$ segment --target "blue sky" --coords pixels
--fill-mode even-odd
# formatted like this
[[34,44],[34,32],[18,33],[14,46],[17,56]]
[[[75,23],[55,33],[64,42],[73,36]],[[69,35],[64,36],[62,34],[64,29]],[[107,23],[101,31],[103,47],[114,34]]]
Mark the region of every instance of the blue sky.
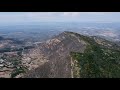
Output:
[[33,22],[120,22],[120,12],[0,12],[0,24],[9,23],[18,23]]

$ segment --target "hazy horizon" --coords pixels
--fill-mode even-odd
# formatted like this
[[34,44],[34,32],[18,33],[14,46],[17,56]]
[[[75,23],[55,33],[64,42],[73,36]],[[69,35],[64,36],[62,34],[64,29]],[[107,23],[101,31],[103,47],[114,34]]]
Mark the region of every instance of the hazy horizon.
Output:
[[1,25],[4,24],[2,25],[7,24],[14,24],[18,23],[18,24],[22,23],[20,24],[29,23],[34,23],[49,22],[84,22],[82,23],[86,22],[91,23],[89,22],[94,23],[105,23],[120,22],[120,12],[0,12],[0,23]]

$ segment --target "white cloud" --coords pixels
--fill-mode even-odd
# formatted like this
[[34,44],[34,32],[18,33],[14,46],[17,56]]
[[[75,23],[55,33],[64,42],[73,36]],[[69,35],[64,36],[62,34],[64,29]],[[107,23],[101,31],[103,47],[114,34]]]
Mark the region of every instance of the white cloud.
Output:
[[80,12],[63,12],[63,16],[67,16],[71,17],[72,16],[73,17],[81,15],[80,14]]
[[82,12],[82,14],[93,15],[104,15],[108,13],[104,12]]
[[[120,13],[106,12],[8,12],[6,13],[0,12],[0,22],[13,22],[26,21],[24,22],[28,21],[32,21],[30,22],[35,21],[105,21],[103,22],[107,21],[105,22],[110,21],[119,21],[119,17]],[[110,18],[113,17],[115,18]]]

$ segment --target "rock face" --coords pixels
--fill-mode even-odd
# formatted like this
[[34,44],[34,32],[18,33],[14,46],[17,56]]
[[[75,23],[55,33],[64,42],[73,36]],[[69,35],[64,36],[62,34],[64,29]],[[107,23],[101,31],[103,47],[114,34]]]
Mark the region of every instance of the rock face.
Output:
[[57,36],[56,36],[49,40],[44,43],[41,44],[36,47],[39,50],[34,53],[39,53],[40,55],[40,52],[44,55],[47,60],[47,62],[46,62],[35,69],[31,70],[30,71],[26,73],[24,77],[27,78],[70,78],[72,77],[71,72],[72,74],[71,69],[72,69],[71,65],[71,61],[70,52],[79,52],[83,53],[87,45],[87,43],[85,42],[73,33],[69,32],[64,32],[62,33]]

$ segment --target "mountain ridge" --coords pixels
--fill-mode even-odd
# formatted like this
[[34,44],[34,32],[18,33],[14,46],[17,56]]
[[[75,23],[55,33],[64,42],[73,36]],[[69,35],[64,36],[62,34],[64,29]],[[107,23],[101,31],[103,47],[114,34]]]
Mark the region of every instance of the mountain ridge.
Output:
[[[111,41],[111,45],[107,40],[103,40],[103,41],[107,44],[105,44],[101,41],[101,43],[96,42],[96,38],[90,37],[85,36],[77,33],[65,31],[57,36],[56,36],[42,44],[39,48],[42,51],[49,61],[35,69],[30,71],[31,72],[26,73],[24,77],[27,78],[77,78],[84,77],[82,78],[91,77],[89,78],[98,77],[118,77],[119,75],[120,73],[118,73],[118,75],[116,75],[117,73],[112,71],[114,71],[115,70],[110,70],[111,68],[107,65],[106,64],[107,62],[119,71],[119,63],[119,59],[117,59],[120,52],[118,49],[116,52],[116,48],[114,48],[110,49],[109,44],[112,46],[113,45]],[[102,56],[106,57],[106,54],[110,55],[114,54],[112,52],[113,50],[115,54],[113,55],[117,55],[117,58],[113,56],[109,57],[107,61],[105,61],[103,60],[105,60]],[[81,55],[84,57],[82,63],[80,63],[80,59]],[[88,67],[83,65],[86,63],[85,65],[87,65],[92,68],[83,69],[83,68],[84,68]],[[104,62],[106,66],[104,70],[104,67],[103,69],[101,64],[104,64]],[[114,61],[113,65],[111,64],[112,60]],[[115,66],[114,62],[118,64]],[[99,38],[98,40],[102,40],[102,39]],[[119,48],[117,45],[115,47]],[[107,73],[103,72],[105,71],[109,73]],[[113,76],[115,73],[116,76]],[[82,70],[84,71],[81,71],[81,68],[82,68]],[[111,62],[108,61],[110,60]],[[102,50],[103,48],[103,52]],[[110,72],[110,76],[109,74]],[[104,47],[101,47],[102,46]],[[115,60],[116,59],[118,60]],[[99,61],[96,61],[97,60]]]
[[[1,45],[0,62],[0,77],[22,78],[119,78],[120,76],[120,46],[117,44],[111,41],[109,41],[103,38],[95,36],[89,36],[80,34],[73,32],[65,31],[43,42],[34,42],[30,44],[24,41],[22,42],[16,39],[0,37],[2,39],[0,40],[2,47]],[[2,44],[6,44],[6,46],[4,45]]]
[[[53,78],[51,77],[56,77],[60,78],[64,77],[65,78],[69,77],[70,79],[71,75],[71,66],[70,62],[71,63],[69,55],[69,52],[74,51],[79,51],[83,52],[85,47],[84,44],[85,44],[84,42],[80,43],[75,43],[78,42],[78,38],[77,40],[76,37],[72,36],[72,39],[67,33],[69,32],[64,32],[58,35],[59,36],[53,37],[53,38],[49,40],[42,44],[40,48],[42,52],[46,55],[49,60],[48,60],[47,64],[43,65],[42,68],[44,68],[49,67],[46,73],[50,72],[48,73],[50,74],[45,74],[48,75],[44,77],[46,77]],[[29,76],[27,77],[32,76],[38,77],[37,74],[33,74],[35,75],[28,75]],[[37,70],[39,72],[40,69],[41,71],[41,67],[38,68],[34,70]],[[42,72],[40,76],[40,73],[39,76],[40,77],[42,77]],[[83,48],[78,48],[80,46]],[[30,71],[32,72],[34,71]],[[34,73],[30,73],[32,74]]]

